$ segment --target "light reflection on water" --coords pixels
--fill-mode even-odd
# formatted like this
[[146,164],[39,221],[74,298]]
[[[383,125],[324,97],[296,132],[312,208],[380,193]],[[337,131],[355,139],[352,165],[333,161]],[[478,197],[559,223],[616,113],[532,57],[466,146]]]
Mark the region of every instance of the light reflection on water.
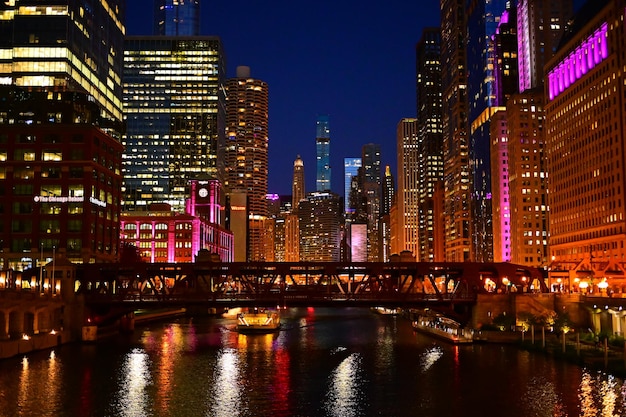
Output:
[[151,415],[149,408],[149,399],[147,391],[147,387],[152,384],[152,379],[148,354],[141,349],[137,348],[126,355],[120,369],[120,377],[118,395],[115,397],[119,399],[119,407],[115,413],[126,417],[141,417]]
[[443,349],[439,346],[435,346],[428,349],[423,352],[420,359],[421,368],[422,372],[426,372],[435,362],[443,356]]
[[364,383],[361,366],[362,358],[357,353],[352,353],[340,363],[330,376],[329,387],[325,407],[327,415],[335,417],[352,417],[362,415],[362,409],[367,407],[366,399],[362,391]]
[[173,416],[250,417],[271,415],[278,417],[330,416],[335,417],[418,415],[424,417],[447,415],[493,417],[611,417],[626,416],[626,389],[622,380],[599,372],[594,372],[511,347],[489,345],[453,346],[413,332],[408,321],[398,318],[381,318],[363,310],[347,309],[293,309],[285,313],[283,331],[269,335],[242,335],[237,333],[232,323],[225,319],[184,319],[140,330],[132,337],[95,345],[73,345],[0,362],[0,416],[147,416],[164,417]]
[[581,407],[581,417],[599,416],[604,417],[618,417],[626,415],[626,387],[622,381],[610,375],[606,375],[602,373],[597,373],[593,374],[586,370],[583,373],[579,389],[579,396]]
[[219,352],[215,371],[210,383],[211,397],[211,409],[208,415],[218,417],[230,417],[243,416],[244,407],[242,403],[240,381],[240,366],[238,355],[236,349],[224,349]]

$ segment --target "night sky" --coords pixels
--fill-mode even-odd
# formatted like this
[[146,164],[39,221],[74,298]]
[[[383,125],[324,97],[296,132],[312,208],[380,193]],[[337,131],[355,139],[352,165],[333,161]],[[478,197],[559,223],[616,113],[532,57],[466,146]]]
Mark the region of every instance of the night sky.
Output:
[[[381,1],[325,0],[312,1],[258,0],[202,0],[202,35],[215,35],[221,38],[227,61],[227,77],[234,77],[237,65],[251,66],[251,76],[269,83],[269,193],[290,194],[294,159],[299,153],[304,160],[307,192],[315,190],[315,122],[318,114],[330,114],[331,143],[332,190],[343,196],[343,157],[361,157],[361,146],[367,143],[380,143],[382,148],[382,166],[391,165],[395,177],[396,157],[395,131],[398,121],[404,117],[416,117],[415,70],[415,48],[424,27],[439,26],[439,0],[385,0]],[[128,0],[127,5],[127,35],[152,35],[153,0]]]

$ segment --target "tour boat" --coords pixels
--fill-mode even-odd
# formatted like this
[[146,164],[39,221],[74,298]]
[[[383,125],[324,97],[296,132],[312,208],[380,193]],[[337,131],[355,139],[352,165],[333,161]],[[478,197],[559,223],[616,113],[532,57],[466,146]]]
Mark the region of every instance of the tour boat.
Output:
[[437,315],[435,316],[425,315],[427,316],[420,316],[412,323],[412,327],[417,331],[436,337],[455,344],[460,344],[473,343],[473,335],[471,330],[463,328],[456,322],[445,317]]
[[280,315],[278,311],[261,309],[254,309],[249,311],[239,313],[237,328],[239,332],[246,333],[267,333],[279,330],[280,326]]
[[401,313],[401,309],[399,308],[376,307],[375,307],[370,308],[372,311],[381,315],[398,315]]

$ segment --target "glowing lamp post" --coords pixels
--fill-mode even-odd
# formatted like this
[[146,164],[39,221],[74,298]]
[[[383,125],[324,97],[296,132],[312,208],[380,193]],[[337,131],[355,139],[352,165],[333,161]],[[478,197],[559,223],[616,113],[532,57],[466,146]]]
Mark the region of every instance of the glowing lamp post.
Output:
[[598,288],[600,289],[600,293],[606,295],[607,293],[607,289],[609,285],[605,277],[599,284],[598,282]]

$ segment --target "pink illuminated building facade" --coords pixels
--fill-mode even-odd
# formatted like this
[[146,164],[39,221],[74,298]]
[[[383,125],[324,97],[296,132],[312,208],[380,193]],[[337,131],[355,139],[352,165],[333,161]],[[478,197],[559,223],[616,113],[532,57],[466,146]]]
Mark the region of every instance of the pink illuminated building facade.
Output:
[[572,291],[600,293],[626,293],[626,182],[624,171],[626,148],[626,125],[624,119],[626,112],[626,75],[624,71],[626,64],[626,0],[606,0],[586,3],[572,23],[572,29],[564,38],[555,56],[546,66],[546,147],[549,177],[551,283]]
[[216,180],[208,181],[191,181],[191,197],[187,200],[185,213],[175,213],[168,204],[153,204],[148,211],[123,213],[120,221],[121,243],[133,245],[138,248],[142,258],[150,263],[159,262],[194,262],[199,250],[206,249],[209,253],[219,255],[220,260],[224,262],[232,262],[234,255],[234,244],[233,233],[222,226],[223,208],[221,201],[221,184]]

